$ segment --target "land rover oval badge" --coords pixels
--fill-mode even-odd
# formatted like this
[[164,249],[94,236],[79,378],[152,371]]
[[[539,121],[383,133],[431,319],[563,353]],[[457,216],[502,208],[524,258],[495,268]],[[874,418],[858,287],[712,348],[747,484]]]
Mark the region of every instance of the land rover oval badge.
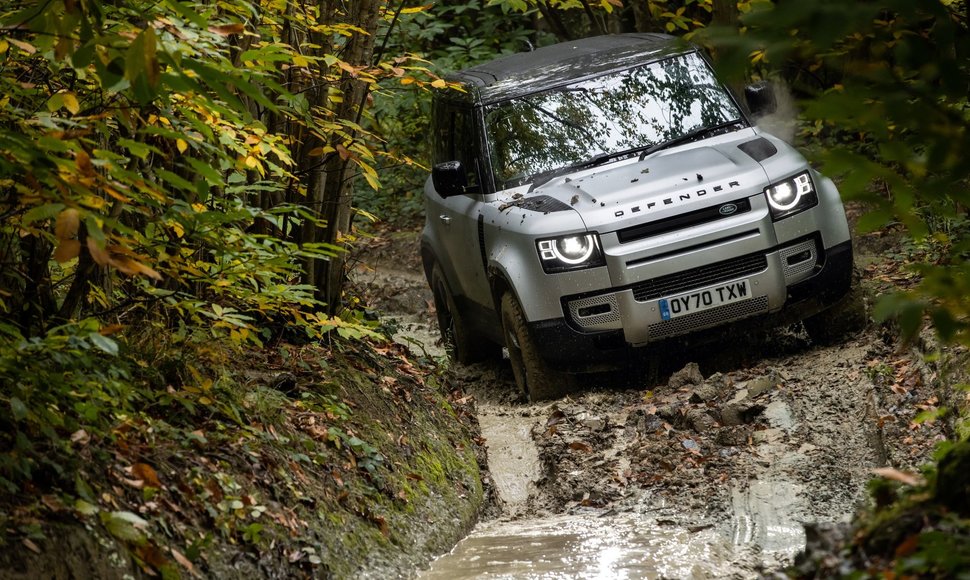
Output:
[[729,216],[737,212],[739,208],[738,208],[737,204],[732,203],[728,203],[723,205],[719,207],[719,213],[724,216]]

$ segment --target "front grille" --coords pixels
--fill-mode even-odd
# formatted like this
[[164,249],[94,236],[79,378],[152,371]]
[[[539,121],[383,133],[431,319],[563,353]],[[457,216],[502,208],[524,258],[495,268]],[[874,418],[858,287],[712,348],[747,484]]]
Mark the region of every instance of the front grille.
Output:
[[739,319],[767,311],[768,307],[768,297],[760,297],[721,306],[650,325],[648,331],[651,340],[685,334],[725,322]]
[[670,296],[733,279],[758,273],[767,269],[767,257],[763,254],[753,254],[747,256],[703,266],[682,272],[668,275],[638,283],[633,286],[634,297],[639,303],[663,297]]
[[736,201],[724,203],[662,220],[618,230],[617,235],[619,243],[627,243],[662,234],[708,223],[718,220],[749,212],[751,208],[751,202],[745,198]]

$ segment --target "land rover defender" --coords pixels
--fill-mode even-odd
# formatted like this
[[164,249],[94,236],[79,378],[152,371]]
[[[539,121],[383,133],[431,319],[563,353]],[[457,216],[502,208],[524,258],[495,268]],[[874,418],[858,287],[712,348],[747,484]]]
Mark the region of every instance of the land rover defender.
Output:
[[838,190],[787,143],[754,125],[753,114],[770,110],[774,100],[761,85],[748,88],[744,105],[716,77],[702,50],[663,34],[622,34],[572,41],[497,59],[450,76],[462,88],[438,91],[434,96],[432,127],[433,171],[425,186],[426,217],[421,252],[442,335],[454,360],[467,363],[507,348],[517,385],[533,400],[559,396],[568,374],[593,369],[655,343],[755,317],[820,324],[825,310],[842,298],[851,287],[852,257],[849,230]]

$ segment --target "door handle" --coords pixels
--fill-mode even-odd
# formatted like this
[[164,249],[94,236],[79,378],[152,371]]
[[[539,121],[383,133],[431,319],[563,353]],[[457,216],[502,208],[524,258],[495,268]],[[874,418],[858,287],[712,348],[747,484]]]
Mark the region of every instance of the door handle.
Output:
[[439,220],[443,223],[447,225],[449,225],[452,219],[449,215],[445,214],[441,214],[440,216],[439,214]]

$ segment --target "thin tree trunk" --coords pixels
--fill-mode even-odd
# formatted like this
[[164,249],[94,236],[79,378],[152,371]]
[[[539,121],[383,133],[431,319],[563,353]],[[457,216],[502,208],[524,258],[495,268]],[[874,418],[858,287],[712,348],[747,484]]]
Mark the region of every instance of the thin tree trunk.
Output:
[[[321,214],[326,223],[319,241],[339,246],[342,237],[350,231],[352,212],[352,180],[354,164],[334,154],[325,165],[325,170],[315,174],[313,196],[315,201],[319,198]],[[376,31],[383,0],[357,0],[350,5],[349,21],[368,33],[354,35],[344,48],[342,59],[352,66],[369,66],[374,53]],[[336,313],[341,308],[341,296],[346,276],[345,268],[346,258],[341,254],[327,261],[318,261],[309,276],[317,289],[318,297],[325,302],[330,313]],[[360,117],[369,89],[366,83],[345,73],[341,82],[342,101],[336,111],[336,116],[341,119],[356,121]]]
[[589,18],[591,27],[596,33],[601,35],[606,33],[606,30],[601,20],[597,16],[589,4],[588,0],[580,0],[587,17]]
[[736,26],[739,18],[739,13],[736,0],[713,0],[713,23],[726,26]]
[[632,4],[636,32],[654,32],[656,24],[649,9],[649,4],[648,0],[634,0]]
[[562,21],[557,10],[549,7],[543,0],[538,0],[536,4],[539,11],[554,33],[559,41],[565,41],[572,40],[572,36]]

